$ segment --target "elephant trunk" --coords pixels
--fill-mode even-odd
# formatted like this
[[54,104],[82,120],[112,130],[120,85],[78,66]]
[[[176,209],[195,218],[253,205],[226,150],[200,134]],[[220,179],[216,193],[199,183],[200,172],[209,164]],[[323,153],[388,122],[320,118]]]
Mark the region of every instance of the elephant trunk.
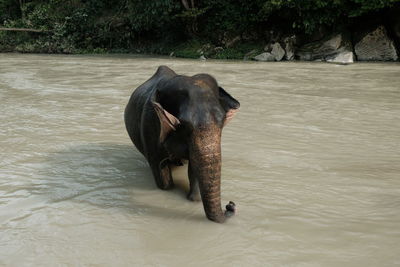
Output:
[[199,183],[199,188],[205,212],[208,219],[220,223],[225,222],[225,216],[221,207],[221,195],[220,191],[221,179],[221,130],[217,127],[208,127],[205,129],[199,129],[194,132],[190,147],[189,158],[192,170],[192,175],[196,176]]

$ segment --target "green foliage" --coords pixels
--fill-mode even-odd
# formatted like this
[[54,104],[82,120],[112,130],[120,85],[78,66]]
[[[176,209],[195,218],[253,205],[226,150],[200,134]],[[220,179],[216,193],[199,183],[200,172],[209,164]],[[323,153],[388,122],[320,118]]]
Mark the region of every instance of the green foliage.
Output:
[[176,15],[180,9],[180,5],[178,1],[170,0],[147,1],[137,0],[127,0],[126,2],[127,16],[129,20],[131,29],[136,32],[149,31],[154,31],[154,29],[161,29],[167,25],[171,25],[173,21],[174,15]]
[[227,0],[216,1],[210,0],[205,0],[201,2],[203,10],[206,10],[205,14],[199,18],[199,24],[203,26],[198,30],[201,34],[215,42],[222,42],[229,35],[237,35],[247,31],[251,31],[255,29],[264,18],[260,12],[262,6],[264,1],[260,0],[245,1]]
[[369,12],[376,10],[382,9],[386,7],[390,6],[397,2],[399,2],[399,0],[352,0],[351,3],[352,7],[350,9],[349,14],[348,12],[349,17],[357,17]]
[[214,58],[219,59],[239,59],[250,58],[262,52],[262,44],[256,43],[242,43],[230,48],[226,48],[218,52],[214,57]]
[[346,23],[348,18],[360,16],[372,11],[376,11],[390,6],[396,2],[400,2],[399,0],[330,0],[332,1],[324,0],[270,0],[265,2],[262,8],[262,13],[264,17],[269,17],[282,12],[286,12],[292,23],[293,28],[301,30],[311,34],[319,26],[333,26],[331,25]]
[[4,21],[16,19],[20,16],[20,12],[19,8],[16,4],[15,0],[0,0],[0,25],[5,22]]
[[50,25],[51,21],[50,15],[51,13],[51,9],[50,5],[46,3],[42,3],[35,5],[31,2],[24,6],[25,12],[30,11],[28,13],[26,25],[36,28],[43,29],[47,29],[48,25]]
[[200,57],[202,53],[201,52],[202,47],[201,43],[197,40],[193,40],[183,43],[175,48],[174,53],[175,56],[185,58],[198,58]]
[[[209,43],[204,44],[199,40],[192,40],[181,44],[173,49],[175,56],[185,58],[198,58],[202,55],[207,58],[222,59],[242,59],[246,57],[254,56],[262,52],[262,45],[259,43],[242,43],[230,48],[217,47]],[[251,53],[248,52],[251,51]]]
[[[254,35],[261,39],[265,37],[266,29],[277,28],[283,31],[293,31],[303,33],[312,33],[322,26],[331,28],[347,24],[355,18],[390,7],[400,0],[229,0],[194,0],[194,7],[185,9],[180,0],[58,0],[0,0],[0,27],[24,27],[44,30],[43,34],[5,32],[0,32],[0,51],[14,47],[21,52],[24,48],[28,51],[62,53],[122,51],[139,51],[167,54],[172,50],[176,51],[176,56],[189,57],[198,57],[202,48],[205,56],[220,58],[240,58],[247,52],[238,45],[228,48],[224,46],[236,36]],[[222,50],[203,49],[201,44],[210,43],[212,47],[221,46]]]

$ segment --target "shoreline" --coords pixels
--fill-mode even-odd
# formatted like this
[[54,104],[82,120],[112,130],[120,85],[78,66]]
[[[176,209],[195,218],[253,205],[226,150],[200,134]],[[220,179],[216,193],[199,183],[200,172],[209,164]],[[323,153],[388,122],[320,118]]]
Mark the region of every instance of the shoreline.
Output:
[[48,53],[26,52],[20,52],[16,51],[10,52],[4,52],[0,51],[0,55],[22,55],[49,56],[60,56],[83,57],[99,57],[122,58],[126,59],[130,58],[132,59],[136,58],[141,59],[160,59],[183,60],[203,62],[227,62],[231,63],[238,62],[242,63],[261,64],[269,63],[272,64],[303,64],[307,63],[312,64],[334,65],[345,66],[349,65],[378,64],[400,65],[400,61],[356,61],[352,63],[343,63],[331,62],[316,60],[312,61],[306,60],[296,60],[268,61],[266,62],[249,59],[221,59],[209,58],[204,60],[196,58],[179,57],[171,56],[160,54],[136,53]]
[[239,41],[233,45],[218,46],[206,40],[191,40],[179,43],[170,43],[156,42],[143,46],[133,47],[129,49],[85,48],[72,46],[66,49],[54,43],[45,43],[48,45],[42,46],[40,40],[30,39],[18,44],[2,44],[0,39],[0,53],[10,53],[59,54],[71,54],[75,55],[86,54],[102,55],[113,54],[135,55],[139,54],[153,56],[159,56],[175,58],[185,58],[205,60],[211,59],[224,60],[233,60],[273,62],[288,61],[323,61],[342,64],[350,64],[356,62],[400,62],[400,47],[395,39],[388,35],[386,28],[381,25],[366,32],[356,40],[344,32],[332,32],[315,39],[302,40],[304,36],[293,34],[283,36],[276,40],[262,41]]

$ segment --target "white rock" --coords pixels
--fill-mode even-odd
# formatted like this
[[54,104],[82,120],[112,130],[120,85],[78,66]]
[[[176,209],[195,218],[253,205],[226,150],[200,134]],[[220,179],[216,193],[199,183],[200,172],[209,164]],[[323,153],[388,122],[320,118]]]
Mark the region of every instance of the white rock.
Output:
[[253,59],[257,61],[275,61],[275,55],[274,57],[271,53],[267,52],[263,52],[265,53],[262,53],[254,57]]
[[275,43],[272,45],[272,49],[271,53],[275,58],[276,61],[281,61],[285,54],[285,50],[283,49],[279,43]]
[[326,60],[327,62],[343,64],[350,64],[354,62],[354,55],[352,51],[344,51],[340,53],[339,53],[332,58]]

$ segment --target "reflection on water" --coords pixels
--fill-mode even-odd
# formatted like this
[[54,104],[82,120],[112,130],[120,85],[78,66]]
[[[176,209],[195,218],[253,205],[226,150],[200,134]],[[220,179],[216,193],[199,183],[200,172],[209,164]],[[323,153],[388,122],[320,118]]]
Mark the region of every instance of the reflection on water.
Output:
[[[400,264],[400,179],[400,64],[356,64],[348,66],[317,63],[273,63],[205,61],[118,56],[63,56],[0,54],[0,265],[13,266],[99,265],[110,266],[154,265],[159,266],[268,266],[285,265],[338,266],[384,266]],[[241,110],[223,132],[223,164],[222,193],[223,203],[233,199],[238,205],[238,214],[223,225],[212,223],[205,218],[201,203],[193,203],[186,200],[187,180],[184,167],[176,170],[177,188],[165,192],[157,189],[145,160],[134,148],[125,131],[122,114],[132,90],[151,76],[162,63],[183,74],[207,72],[215,76],[221,85],[241,102]]]

